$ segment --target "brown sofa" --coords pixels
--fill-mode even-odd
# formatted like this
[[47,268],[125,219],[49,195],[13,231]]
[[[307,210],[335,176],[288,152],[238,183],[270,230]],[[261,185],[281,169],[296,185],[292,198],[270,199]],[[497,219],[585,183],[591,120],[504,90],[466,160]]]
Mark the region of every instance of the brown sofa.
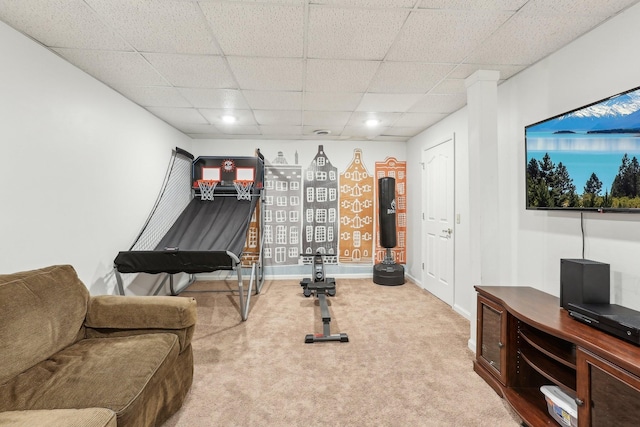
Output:
[[180,408],[192,383],[193,373],[193,358],[191,340],[196,325],[196,304],[193,298],[175,297],[91,296],[71,266],[62,265],[0,276],[0,425],[5,426],[159,426]]

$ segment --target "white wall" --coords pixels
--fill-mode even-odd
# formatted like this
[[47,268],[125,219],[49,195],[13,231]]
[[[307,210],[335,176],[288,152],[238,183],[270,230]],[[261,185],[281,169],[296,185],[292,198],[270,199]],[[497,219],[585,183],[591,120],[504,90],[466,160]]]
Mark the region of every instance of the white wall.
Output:
[[319,145],[323,145],[326,153],[333,166],[337,167],[339,172],[343,171],[353,159],[353,150],[357,148],[362,149],[364,162],[370,173],[374,173],[375,161],[382,161],[387,157],[395,157],[400,161],[406,160],[406,142],[350,141],[333,140],[329,139],[305,140],[217,140],[202,139],[193,141],[191,153],[195,156],[253,156],[256,148],[260,149],[266,161],[271,162],[276,158],[278,152],[282,151],[289,164],[294,164],[294,153],[297,152],[299,157],[299,163],[304,167],[308,166],[317,153]]
[[[488,272],[499,280],[493,285],[516,286],[531,286],[559,296],[560,258],[581,258],[580,213],[532,211],[525,210],[525,175],[524,126],[539,121],[640,85],[640,58],[635,54],[640,36],[640,5],[636,5],[557,52],[498,86],[498,149],[499,215],[501,231],[496,237],[500,244],[500,272]],[[612,302],[640,310],[640,264],[637,259],[640,252],[640,216],[632,214],[607,214],[585,213],[586,258],[608,263],[611,267]],[[408,158],[415,158],[420,151],[447,135],[456,134],[456,212],[461,213],[462,221],[456,228],[456,284],[455,303],[459,312],[469,311],[475,318],[475,293],[467,272],[470,261],[464,247],[468,242],[464,223],[469,204],[469,178],[462,170],[468,167],[467,113],[466,107],[408,141]],[[411,206],[409,213],[411,227],[417,230],[422,196],[413,188],[410,192]],[[475,322],[471,321],[471,342],[475,341]],[[411,257],[418,255],[420,247],[412,246]],[[411,182],[417,179],[416,172],[409,171]]]
[[191,142],[189,138],[25,36],[0,23],[0,258],[0,275],[60,263],[71,263],[92,293],[112,293],[114,282],[111,273],[114,259],[118,251],[128,249],[147,217],[158,194],[173,148],[177,146],[189,150]]
[[[260,149],[267,162],[272,162],[281,150],[288,164],[295,164],[295,154],[298,154],[298,163],[303,169],[307,168],[317,154],[319,145],[323,145],[323,149],[332,165],[338,169],[338,173],[342,173],[352,161],[354,156],[354,150],[358,148],[362,150],[362,160],[370,174],[375,174],[375,162],[382,162],[388,157],[394,157],[399,161],[406,161],[406,142],[350,141],[316,139],[310,140],[209,140],[193,140],[192,153],[196,156],[253,156],[256,148]],[[374,271],[371,264],[355,264],[341,263],[337,265],[327,265],[327,273],[339,277],[371,277]],[[309,273],[308,266],[295,266],[291,265],[274,267],[267,264],[265,270],[266,276],[275,278],[293,276],[298,277]],[[418,237],[410,234],[407,238],[409,244]],[[408,180],[407,185],[409,192],[414,183]],[[412,203],[409,198],[408,204]]]
[[[511,248],[511,262],[517,266],[509,276],[503,276],[503,284],[514,283],[533,286],[555,295],[559,295],[560,258],[580,258],[582,248],[579,213],[525,211],[524,207],[525,195],[524,126],[635,87],[640,86],[640,59],[635,53],[640,34],[637,23],[640,18],[640,5],[636,5],[593,31],[505,83],[499,87],[499,103],[500,155],[505,167],[500,171],[503,191],[509,197],[503,220],[511,231],[502,236],[503,244]],[[612,301],[636,309],[640,309],[640,269],[636,254],[640,253],[640,216],[633,214],[609,214],[585,213],[585,258],[611,264]]]

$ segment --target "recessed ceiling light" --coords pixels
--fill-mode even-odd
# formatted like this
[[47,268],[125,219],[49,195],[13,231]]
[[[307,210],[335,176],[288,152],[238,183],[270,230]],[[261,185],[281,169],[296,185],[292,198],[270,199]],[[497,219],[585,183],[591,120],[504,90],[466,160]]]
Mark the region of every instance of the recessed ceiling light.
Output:
[[236,118],[235,116],[229,115],[225,115],[221,117],[223,121],[224,122],[228,124],[235,123],[237,119]]
[[372,126],[376,126],[380,124],[380,120],[376,119],[369,119],[365,121],[365,123],[366,125],[372,127]]

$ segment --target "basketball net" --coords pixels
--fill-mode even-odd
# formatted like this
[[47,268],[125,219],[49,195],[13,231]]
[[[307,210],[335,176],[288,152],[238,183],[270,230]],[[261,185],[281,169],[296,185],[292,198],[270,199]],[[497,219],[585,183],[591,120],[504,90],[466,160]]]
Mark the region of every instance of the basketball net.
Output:
[[250,191],[253,185],[253,181],[234,180],[234,185],[236,189],[237,193],[237,200],[251,200],[251,193]]
[[200,190],[200,196],[201,200],[205,200],[214,201],[214,192],[217,185],[219,181],[209,180],[198,180],[197,182]]

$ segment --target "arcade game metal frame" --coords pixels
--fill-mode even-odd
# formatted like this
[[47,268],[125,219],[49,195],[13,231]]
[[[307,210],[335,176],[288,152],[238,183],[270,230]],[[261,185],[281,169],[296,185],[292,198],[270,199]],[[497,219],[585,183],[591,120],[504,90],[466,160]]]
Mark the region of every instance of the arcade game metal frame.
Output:
[[[240,312],[243,321],[248,318],[249,306],[254,284],[256,294],[260,293],[264,280],[263,253],[263,240],[264,220],[259,207],[263,201],[264,158],[258,149],[255,157],[235,157],[203,156],[196,159],[186,151],[175,148],[160,194],[142,230],[129,250],[120,252],[114,261],[118,293],[124,296],[124,281],[120,273],[133,273],[166,274],[153,291],[153,295],[158,295],[168,280],[171,294],[176,295],[184,291],[195,282],[195,274],[223,270],[236,271]],[[256,215],[259,226],[258,246],[253,253],[244,250],[252,215]],[[188,273],[188,283],[175,290],[173,276],[179,273]],[[245,296],[243,269],[250,269],[249,285]],[[235,181],[239,179],[243,181],[241,190],[236,187]],[[204,192],[201,185],[206,180],[205,187]],[[211,289],[201,292],[216,292]],[[188,190],[188,198],[183,192]]]

